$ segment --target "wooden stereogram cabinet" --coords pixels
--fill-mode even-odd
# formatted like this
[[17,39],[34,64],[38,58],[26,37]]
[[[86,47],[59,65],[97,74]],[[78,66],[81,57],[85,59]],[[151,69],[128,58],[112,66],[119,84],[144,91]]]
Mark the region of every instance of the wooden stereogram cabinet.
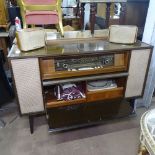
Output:
[[[44,48],[39,49],[29,52],[23,52],[19,51],[18,46],[14,44],[8,56],[11,63],[15,86],[16,92],[21,114],[28,114],[29,116],[31,133],[33,132],[33,116],[42,113],[46,114],[49,126],[49,132],[58,131],[75,128],[98,123],[103,123],[106,119],[117,118],[135,113],[135,109],[134,100],[142,96],[144,91],[149,66],[152,53],[152,46],[138,41],[134,44],[130,45],[114,44],[107,41],[100,40],[94,41],[77,42],[71,43],[48,45]],[[85,94],[85,98],[80,98],[73,100],[57,100],[54,92],[56,86],[63,83],[75,83],[81,85]],[[102,80],[114,80],[118,87],[106,89],[91,91],[88,90],[88,83],[91,81],[99,81]]]

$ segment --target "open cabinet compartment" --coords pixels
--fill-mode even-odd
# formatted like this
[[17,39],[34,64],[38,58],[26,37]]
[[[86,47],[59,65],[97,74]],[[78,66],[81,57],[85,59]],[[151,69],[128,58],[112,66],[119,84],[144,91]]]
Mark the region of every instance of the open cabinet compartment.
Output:
[[[86,102],[86,97],[82,98],[75,99],[71,100],[58,100],[56,96],[54,94],[54,90],[56,86],[57,85],[51,85],[49,86],[44,88],[44,94],[45,98],[46,108],[50,108],[59,107],[71,105],[75,104],[84,103]],[[82,89],[84,94],[85,94],[86,87],[86,83],[84,82],[77,82],[76,85],[80,85]]]
[[[96,122],[98,123],[103,121],[104,120],[111,118],[119,117],[120,105],[121,107],[124,103],[123,98],[124,94],[126,77],[121,77],[117,78],[114,78],[115,81],[117,85],[117,88],[113,88],[105,90],[91,92],[87,91],[87,82],[82,82],[83,86],[84,84],[86,98],[68,101],[57,101],[56,99],[52,100],[49,100],[49,102],[47,102],[47,109],[49,126],[49,130],[52,131],[56,130],[57,131],[61,130],[65,130],[69,128],[73,128],[82,125],[90,124],[90,125]],[[126,112],[130,113],[131,112],[128,107]],[[130,107],[128,103],[124,105]]]
[[87,95],[86,93],[87,98],[87,102],[91,102],[105,100],[119,98],[123,98],[124,94],[126,79],[127,78],[121,77],[122,78],[118,77],[120,78],[108,79],[105,80],[111,80],[115,81],[115,82],[117,86],[116,88],[111,88],[100,90],[91,91],[87,90]]
[[[80,85],[85,95],[85,98],[82,98],[70,100],[58,100],[54,94],[54,90],[56,86],[57,85],[52,85],[45,87],[44,88],[44,94],[45,98],[46,108],[50,108],[66,106],[70,105],[86,103],[99,101],[112,99],[123,98],[124,96],[125,85],[126,81],[126,77],[117,77],[119,78],[107,79],[105,80],[111,80],[115,81],[115,82],[117,86],[116,88],[111,88],[102,90],[88,91],[87,89],[87,85],[88,81],[82,82],[77,82],[74,84]],[[98,81],[100,81],[99,79]]]

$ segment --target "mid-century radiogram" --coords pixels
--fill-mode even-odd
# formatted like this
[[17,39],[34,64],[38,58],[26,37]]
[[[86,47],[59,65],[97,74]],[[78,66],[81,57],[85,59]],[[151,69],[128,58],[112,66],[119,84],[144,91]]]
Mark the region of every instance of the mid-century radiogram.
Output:
[[[16,44],[14,44],[8,56],[11,64],[16,92],[21,114],[29,114],[30,126],[31,132],[33,132],[33,115],[41,113],[45,113],[48,121],[50,131],[58,131],[73,128],[104,122],[104,120],[111,118],[115,118],[129,115],[135,112],[134,100],[137,98],[142,96],[145,86],[150,60],[152,53],[152,46],[139,41],[132,45],[118,44],[111,43],[107,41],[91,39],[84,41],[64,42],[57,44],[49,44],[44,48],[39,49],[27,52],[21,52],[18,48]],[[61,83],[77,83],[81,85],[85,93],[85,98],[81,98],[73,100],[57,100],[54,94],[55,86]],[[108,79],[116,81],[117,87],[109,89],[93,91],[89,91],[87,88],[87,83],[96,80],[108,80]]]

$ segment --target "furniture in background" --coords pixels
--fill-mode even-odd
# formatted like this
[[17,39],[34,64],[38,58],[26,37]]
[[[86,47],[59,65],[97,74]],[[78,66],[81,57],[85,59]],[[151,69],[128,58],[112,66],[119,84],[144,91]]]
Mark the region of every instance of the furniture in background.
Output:
[[149,0],[128,0],[126,4],[126,7],[124,13],[125,11],[124,16],[124,18],[122,18],[122,23],[120,24],[129,25],[136,25],[138,28],[139,29],[138,34],[138,38],[141,39],[142,39],[145,23],[148,9],[149,4]]
[[9,69],[9,66],[7,57],[9,49],[13,43],[13,41],[15,37],[15,30],[16,32],[15,26],[10,26],[9,30],[7,32],[5,31],[0,32],[0,47],[2,50],[6,61],[5,62],[5,68],[6,70]]
[[13,6],[17,6],[17,0],[10,0],[10,1]]
[[94,27],[95,21],[96,7],[97,5],[95,4],[100,3],[106,3],[106,16],[105,27],[107,28],[109,27],[110,13],[110,7],[112,3],[121,3],[122,7],[121,8],[120,21],[121,25],[124,18],[126,4],[124,4],[128,1],[126,0],[79,0],[79,1],[81,4],[81,9],[80,7],[81,11],[80,10],[81,14],[81,27],[83,31],[84,27],[84,11],[85,5],[86,3],[90,3],[90,25],[91,33],[94,34]]
[[15,18],[18,17],[21,19],[22,19],[20,14],[20,10],[19,6],[9,6],[8,9],[9,17],[11,25],[15,25]]
[[8,52],[8,44],[9,32],[0,32],[0,48],[3,50],[5,58],[7,58]]
[[155,155],[155,109],[151,109],[153,110],[150,110],[144,113],[141,118],[140,123],[141,129],[140,138],[140,142],[141,142],[138,155]]
[[61,3],[63,1],[59,0],[43,0],[45,1],[39,0],[18,0],[18,5],[20,6],[22,19],[23,23],[23,27],[26,28],[28,24],[29,25],[44,25],[51,24],[58,25],[59,30],[63,36],[62,14]]
[[[63,11],[63,25],[66,26],[71,26],[73,30],[80,30],[81,25],[80,23],[79,8],[79,3],[76,1],[72,1],[74,2],[70,1],[66,1],[62,2],[62,7],[61,7]],[[69,2],[72,4],[67,4],[65,3],[70,3]]]
[[[12,100],[13,98],[13,91],[10,83],[5,71],[4,66],[4,62],[6,61],[4,55],[4,54],[0,48],[0,87],[1,85],[0,89],[0,113],[6,110],[2,108],[1,107],[2,105]],[[5,123],[6,124],[0,117],[0,128],[1,128],[5,127]]]
[[1,85],[0,94],[0,106],[5,103],[11,100],[13,96],[13,93],[11,85],[5,71],[4,66],[4,62],[6,61],[3,53],[1,49],[0,50],[0,81]]
[[14,34],[16,33],[11,30],[13,30],[11,26],[10,28],[10,23],[11,25],[8,13],[8,7],[7,2],[9,2],[5,0],[1,0],[0,3],[0,47],[2,50],[5,57],[6,61],[5,69],[8,69],[8,65],[9,66],[7,62],[7,58],[8,50],[11,44],[10,39],[11,36],[11,39],[15,39],[12,37],[16,36]]
[[[64,32],[65,39],[49,40],[47,43],[47,47],[27,52],[20,52],[17,45],[13,45],[8,57],[11,63],[19,105],[21,114],[26,114],[29,116],[31,133],[33,133],[33,117],[39,113],[46,113],[49,126],[49,131],[58,131],[100,123],[109,118],[116,118],[126,116],[132,114],[135,110],[134,100],[142,96],[145,85],[150,60],[152,52],[152,46],[139,41],[134,44],[130,45],[114,44],[99,38],[92,37],[87,39],[83,32],[83,38],[77,39],[72,37],[82,32],[75,31],[71,32]],[[55,89],[59,84],[70,83],[78,83],[82,85],[82,89],[86,97],[73,100],[57,100],[56,96],[54,95]],[[102,90],[89,91],[87,83],[94,80],[114,80],[117,86],[118,87]],[[47,33],[47,37],[49,38],[55,34]],[[60,37],[56,32],[55,36]],[[72,38],[68,38],[69,35]]]
[[6,0],[1,0],[0,3],[0,28],[3,28],[7,30],[9,27],[10,23],[9,22],[9,18],[7,8]]

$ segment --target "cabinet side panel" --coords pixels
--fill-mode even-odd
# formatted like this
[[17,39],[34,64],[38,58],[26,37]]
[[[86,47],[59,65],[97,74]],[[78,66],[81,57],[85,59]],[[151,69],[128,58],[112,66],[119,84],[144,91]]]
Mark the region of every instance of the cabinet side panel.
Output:
[[141,96],[142,94],[145,80],[145,76],[147,72],[147,68],[150,54],[150,49],[146,49],[144,50],[133,50],[131,54],[130,64],[129,71],[129,76],[127,82],[126,90],[125,95],[125,97],[130,97]]
[[40,74],[39,67],[39,63],[37,58],[32,58],[30,59],[23,59],[11,60],[12,68],[14,76],[17,93],[21,111],[22,115],[23,114],[34,112],[39,112],[44,110],[43,101],[42,91],[41,86]]

